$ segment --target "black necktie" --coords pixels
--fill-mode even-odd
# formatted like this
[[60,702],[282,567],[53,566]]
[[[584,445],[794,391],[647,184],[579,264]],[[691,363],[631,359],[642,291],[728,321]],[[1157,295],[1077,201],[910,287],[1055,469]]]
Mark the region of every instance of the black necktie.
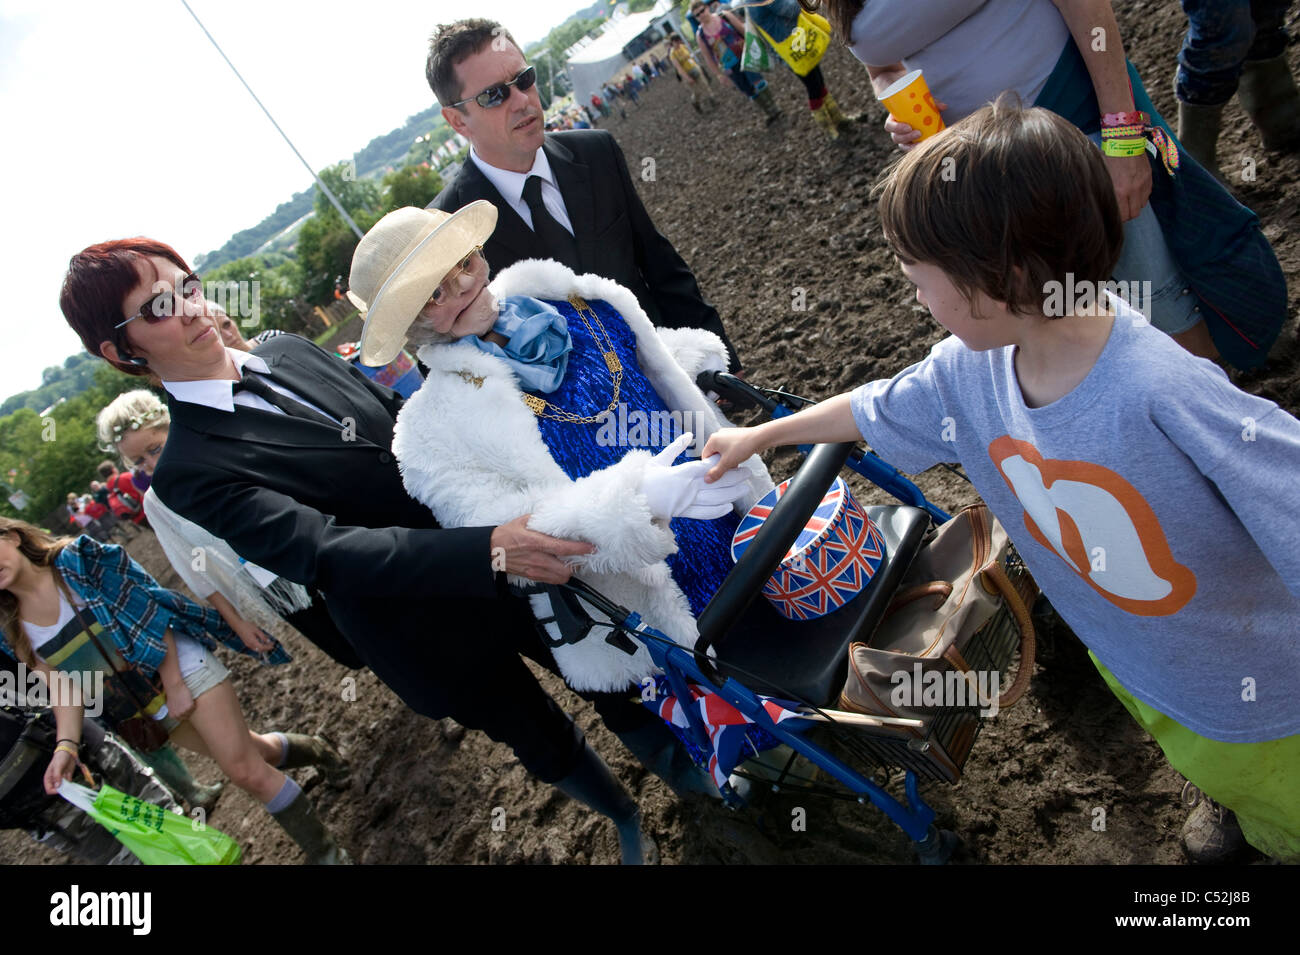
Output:
[[523,192],[523,197],[531,213],[533,230],[547,251],[549,257],[566,265],[576,271],[581,271],[578,256],[576,239],[546,210],[541,193],[542,178],[532,174],[526,180]]
[[243,390],[259,396],[275,407],[280,409],[290,416],[315,421],[326,425],[332,429],[339,429],[340,423],[317,411],[273,389],[263,378],[246,371],[240,382],[234,384],[232,394]]

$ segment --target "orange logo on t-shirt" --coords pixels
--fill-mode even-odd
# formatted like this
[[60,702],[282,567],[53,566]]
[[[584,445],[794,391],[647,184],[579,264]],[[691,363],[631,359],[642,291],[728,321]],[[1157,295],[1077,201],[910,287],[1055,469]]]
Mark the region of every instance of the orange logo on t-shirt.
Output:
[[1104,598],[1129,613],[1144,616],[1163,616],[1177,613],[1196,594],[1196,574],[1175,560],[1153,509],[1130,483],[1113,471],[1090,462],[1044,459],[1032,444],[1003,435],[989,444],[989,456],[1025,510],[1026,529],[1040,544],[1056,553],[1068,566]]

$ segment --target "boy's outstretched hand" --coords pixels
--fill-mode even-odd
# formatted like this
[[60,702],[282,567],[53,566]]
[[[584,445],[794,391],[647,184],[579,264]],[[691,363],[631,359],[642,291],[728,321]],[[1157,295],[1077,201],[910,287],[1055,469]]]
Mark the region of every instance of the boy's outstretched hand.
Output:
[[704,479],[706,483],[712,483],[762,449],[761,445],[755,434],[757,428],[722,428],[710,437],[701,453],[701,459],[707,459],[716,453],[721,457],[707,473]]
[[843,393],[802,410],[795,414],[771,420],[751,428],[724,428],[714,433],[702,449],[701,458],[706,459],[715,454],[720,456],[705,476],[705,483],[713,483],[730,469],[737,467],[749,457],[769,448],[779,446],[857,441],[863,438],[857,427],[852,411],[850,393]]

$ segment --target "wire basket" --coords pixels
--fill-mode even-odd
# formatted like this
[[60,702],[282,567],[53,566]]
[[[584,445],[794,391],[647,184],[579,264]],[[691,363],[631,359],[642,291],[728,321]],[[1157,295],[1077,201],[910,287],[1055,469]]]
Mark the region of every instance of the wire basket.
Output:
[[[914,772],[918,777],[953,784],[958,782],[982,725],[979,705],[940,707],[923,728],[895,727],[876,729],[839,727],[836,734],[837,742],[848,752],[884,768],[897,767]],[[1020,633],[1010,609],[1004,604],[969,640],[962,652],[972,674],[996,672],[1002,681],[1010,682],[1009,672],[1020,644]],[[1039,589],[1013,548],[1005,563],[1007,574],[1026,606],[1032,606]]]

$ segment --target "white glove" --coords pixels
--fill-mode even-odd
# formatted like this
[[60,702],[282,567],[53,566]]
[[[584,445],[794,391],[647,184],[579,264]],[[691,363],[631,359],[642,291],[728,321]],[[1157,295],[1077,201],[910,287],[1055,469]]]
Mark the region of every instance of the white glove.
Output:
[[726,471],[714,484],[705,483],[704,476],[716,462],[718,456],[674,466],[672,461],[693,442],[694,436],[688,431],[657,454],[647,466],[640,489],[654,518],[666,521],[676,517],[706,520],[722,517],[731,510],[731,503],[748,492],[749,472],[739,468]]

